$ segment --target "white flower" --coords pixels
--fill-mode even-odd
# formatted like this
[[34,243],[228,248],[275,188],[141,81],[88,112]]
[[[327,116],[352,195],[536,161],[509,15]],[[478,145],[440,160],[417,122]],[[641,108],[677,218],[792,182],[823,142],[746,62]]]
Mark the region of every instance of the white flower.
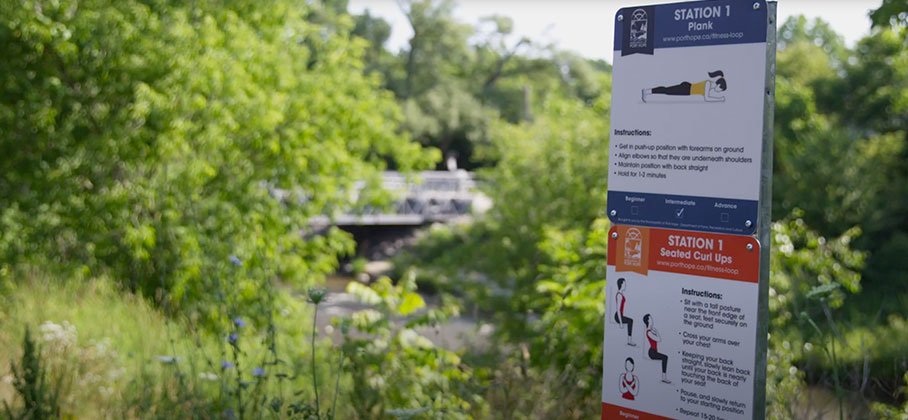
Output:
[[482,323],[478,331],[479,335],[483,336],[487,336],[491,335],[494,331],[494,326],[488,323]]
[[40,325],[39,329],[42,335],[42,340],[52,345],[58,345],[63,347],[67,347],[75,344],[77,340],[77,334],[75,326],[66,321],[61,324],[57,324],[50,321],[46,321]]

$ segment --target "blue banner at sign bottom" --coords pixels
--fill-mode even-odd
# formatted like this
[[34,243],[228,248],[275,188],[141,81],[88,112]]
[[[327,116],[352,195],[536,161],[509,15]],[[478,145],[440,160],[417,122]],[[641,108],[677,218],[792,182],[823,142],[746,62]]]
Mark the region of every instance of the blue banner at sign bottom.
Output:
[[744,200],[703,197],[609,191],[607,205],[609,218],[613,224],[618,224],[700,231],[731,234],[753,235],[757,223],[758,205],[757,200]]

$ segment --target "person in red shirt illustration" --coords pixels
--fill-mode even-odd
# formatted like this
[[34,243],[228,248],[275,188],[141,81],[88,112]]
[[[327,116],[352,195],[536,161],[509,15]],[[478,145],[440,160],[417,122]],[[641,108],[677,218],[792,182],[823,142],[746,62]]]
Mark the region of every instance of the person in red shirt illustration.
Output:
[[627,286],[625,278],[619,278],[617,281],[618,291],[615,296],[616,310],[614,317],[615,321],[622,327],[627,327],[627,346],[636,346],[632,339],[633,327],[633,319],[625,315],[625,308],[627,301],[625,294]]
[[639,384],[637,376],[633,374],[635,366],[632,358],[628,357],[625,364],[626,372],[619,375],[619,390],[622,394],[622,398],[629,400],[634,400],[639,391]]
[[643,316],[643,321],[646,327],[645,335],[649,343],[649,349],[647,354],[650,359],[661,361],[662,378],[662,382],[667,383],[671,383],[667,378],[667,373],[668,356],[659,352],[658,349],[658,343],[661,342],[661,338],[654,326],[654,321],[650,313]]

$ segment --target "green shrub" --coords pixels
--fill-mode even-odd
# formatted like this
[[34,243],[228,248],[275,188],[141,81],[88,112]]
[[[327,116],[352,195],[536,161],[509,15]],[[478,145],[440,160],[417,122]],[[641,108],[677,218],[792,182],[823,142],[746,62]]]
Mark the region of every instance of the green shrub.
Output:
[[12,383],[21,401],[21,406],[16,411],[4,400],[4,408],[7,416],[12,419],[18,419],[39,420],[57,418],[62,414],[59,402],[60,395],[59,384],[52,381],[42,359],[41,350],[33,339],[29,328],[26,327],[22,345],[22,357],[18,364],[13,363],[12,370],[13,379]]
[[438,309],[426,309],[422,297],[415,292],[416,284],[413,276],[408,276],[395,285],[385,276],[369,287],[351,281],[347,290],[361,302],[371,306],[351,315],[342,326],[344,337],[343,350],[348,359],[345,369],[351,377],[350,403],[356,418],[371,419],[392,418],[437,419],[468,419],[481,410],[483,402],[470,383],[472,375],[469,367],[464,365],[458,354],[435,345],[415,329],[445,322],[449,316],[457,313],[457,308],[449,306]]

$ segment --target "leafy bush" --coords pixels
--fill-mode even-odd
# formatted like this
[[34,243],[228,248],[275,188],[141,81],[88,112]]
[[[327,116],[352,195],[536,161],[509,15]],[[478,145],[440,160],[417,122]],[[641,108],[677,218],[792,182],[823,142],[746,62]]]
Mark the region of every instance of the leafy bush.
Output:
[[472,375],[469,367],[462,364],[460,356],[453,352],[437,346],[418,332],[416,328],[437,325],[458,312],[454,306],[426,310],[422,297],[415,292],[416,286],[415,279],[410,275],[395,286],[388,277],[383,277],[370,287],[354,282],[349,283],[347,291],[355,296],[361,302],[371,306],[353,314],[341,325],[344,338],[343,350],[349,361],[345,369],[351,376],[350,402],[357,418],[371,419],[388,418],[425,418],[466,419],[482,409],[483,401],[470,385]]
[[[873,413],[882,419],[893,420],[898,420],[908,418],[908,401],[906,401],[901,408],[879,403],[873,404]],[[902,395],[908,394],[908,372],[906,372],[903,379],[905,386],[901,391]]]
[[31,334],[30,329],[26,328],[23,340],[21,362],[12,365],[13,385],[22,403],[19,409],[15,410],[4,400],[4,409],[7,416],[12,419],[48,419],[60,416],[61,410],[59,402],[60,392],[58,383],[52,381],[42,359],[41,351]]
[[[204,302],[215,278],[239,290],[240,309],[258,300],[257,288],[276,278],[304,286],[337,267],[337,256],[353,249],[350,238],[334,228],[322,236],[302,238],[309,217],[357,204],[351,198],[356,180],[375,182],[378,172],[390,162],[403,170],[428,166],[436,155],[396,132],[402,116],[392,97],[362,72],[363,43],[348,36],[353,20],[320,4],[298,0],[281,0],[262,7],[256,1],[185,3],[96,0],[50,2],[31,0],[3,5],[0,23],[0,132],[1,172],[6,175],[0,187],[0,267],[6,269],[15,261],[31,261],[61,268],[74,268],[76,273],[108,274],[130,288],[159,300],[169,298],[171,310]],[[244,271],[230,271],[221,264],[232,254],[242,259]],[[379,196],[362,199],[379,203]]]

